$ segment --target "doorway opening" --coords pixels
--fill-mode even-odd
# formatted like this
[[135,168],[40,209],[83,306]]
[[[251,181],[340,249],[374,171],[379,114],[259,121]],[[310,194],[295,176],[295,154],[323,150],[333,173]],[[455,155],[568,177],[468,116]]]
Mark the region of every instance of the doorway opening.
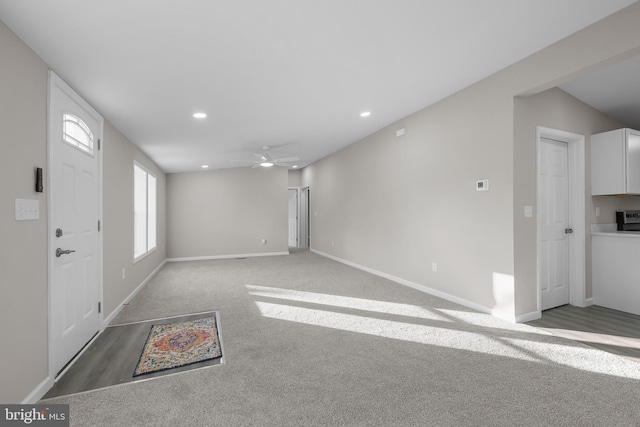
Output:
[[301,188],[288,188],[288,235],[289,247],[302,248],[309,248],[309,187]]
[[298,218],[299,214],[298,189],[296,188],[289,188],[288,191],[288,247],[298,247]]

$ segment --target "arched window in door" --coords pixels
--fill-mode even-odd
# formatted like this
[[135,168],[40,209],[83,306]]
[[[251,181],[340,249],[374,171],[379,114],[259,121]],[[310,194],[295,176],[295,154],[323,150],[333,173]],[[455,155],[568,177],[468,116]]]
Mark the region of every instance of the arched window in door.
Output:
[[67,143],[91,155],[94,153],[94,135],[84,121],[76,115],[70,114],[63,114],[63,140]]

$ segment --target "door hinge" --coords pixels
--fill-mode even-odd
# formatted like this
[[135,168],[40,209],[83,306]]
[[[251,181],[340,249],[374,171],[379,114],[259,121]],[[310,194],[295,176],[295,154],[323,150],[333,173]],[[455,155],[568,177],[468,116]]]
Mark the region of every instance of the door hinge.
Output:
[[102,150],[101,149],[101,141],[99,138],[97,142],[98,144],[98,151]]
[[98,230],[100,233],[101,229],[101,222],[102,221],[98,220]]
[[101,313],[101,302],[98,302],[98,313]]

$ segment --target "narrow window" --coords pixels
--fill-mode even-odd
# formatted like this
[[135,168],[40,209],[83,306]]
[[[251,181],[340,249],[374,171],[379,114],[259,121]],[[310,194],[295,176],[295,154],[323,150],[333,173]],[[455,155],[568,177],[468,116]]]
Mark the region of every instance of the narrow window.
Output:
[[134,162],[134,260],[137,260],[154,250],[156,246],[156,177],[140,165]]
[[82,119],[72,114],[63,114],[63,140],[67,143],[91,155],[94,153],[94,136],[90,129]]

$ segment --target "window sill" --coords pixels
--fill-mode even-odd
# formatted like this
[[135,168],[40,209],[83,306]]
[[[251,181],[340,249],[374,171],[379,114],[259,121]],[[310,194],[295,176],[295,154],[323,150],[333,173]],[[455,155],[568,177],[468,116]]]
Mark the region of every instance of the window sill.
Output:
[[133,264],[135,264],[140,261],[144,259],[155,252],[157,250],[157,246],[148,251],[143,254],[139,255],[138,257],[134,257],[133,262]]

